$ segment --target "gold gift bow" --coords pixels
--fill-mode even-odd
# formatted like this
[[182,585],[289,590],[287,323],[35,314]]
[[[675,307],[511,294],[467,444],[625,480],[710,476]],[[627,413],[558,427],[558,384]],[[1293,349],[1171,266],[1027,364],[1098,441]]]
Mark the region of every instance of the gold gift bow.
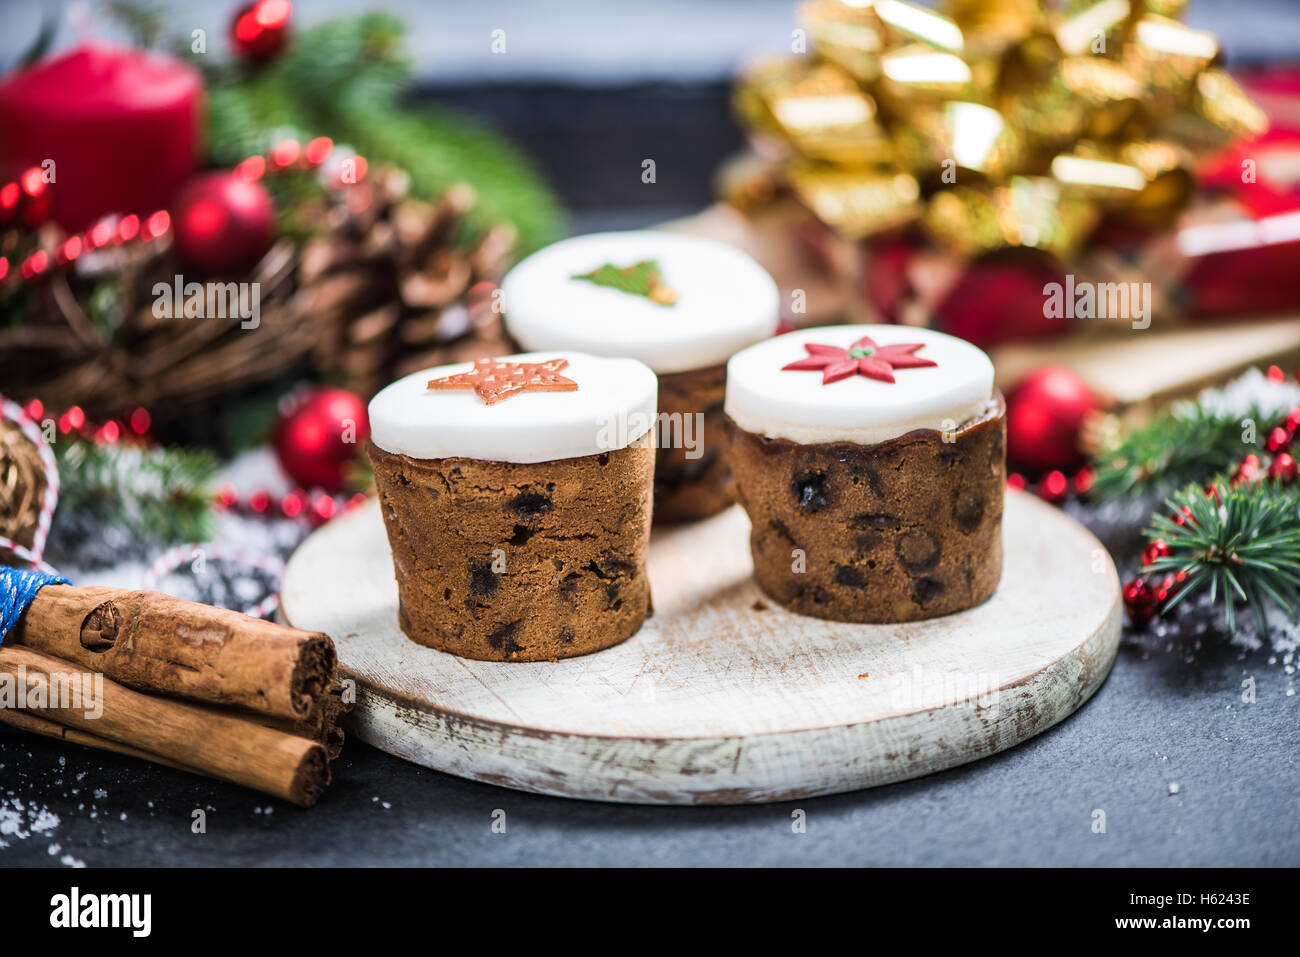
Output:
[[919,220],[942,245],[965,256],[1020,245],[1067,257],[1080,247],[1105,210],[1150,227],[1168,223],[1192,193],[1191,165],[1196,154],[1266,130],[1267,119],[1223,69],[1215,37],[1175,21],[1182,0],[1074,0],[1048,5],[1029,0],[949,0],[939,12],[904,0],[807,0],[798,11],[814,53],[756,66],[737,85],[735,104],[742,122],[760,137],[781,144],[780,177],[823,221],[853,240]]

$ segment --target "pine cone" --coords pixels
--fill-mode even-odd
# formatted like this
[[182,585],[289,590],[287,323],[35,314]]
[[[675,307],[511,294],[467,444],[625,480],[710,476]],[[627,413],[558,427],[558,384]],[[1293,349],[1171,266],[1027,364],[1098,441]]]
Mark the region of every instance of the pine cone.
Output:
[[386,169],[371,173],[369,191],[348,209],[333,211],[327,234],[308,243],[301,256],[299,306],[317,322],[316,362],[323,372],[341,376],[347,386],[367,397],[394,379],[425,367],[513,351],[499,318],[491,309],[492,291],[504,271],[516,234],[510,225],[498,225],[465,240],[466,219],[476,200],[471,187],[456,185],[431,204],[408,197],[409,178],[400,170]]

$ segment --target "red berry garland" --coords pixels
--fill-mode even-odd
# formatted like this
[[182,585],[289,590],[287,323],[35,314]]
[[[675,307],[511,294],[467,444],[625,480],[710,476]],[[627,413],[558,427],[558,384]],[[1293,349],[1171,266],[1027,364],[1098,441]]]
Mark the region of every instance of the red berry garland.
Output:
[[[243,496],[233,485],[226,483],[216,492],[213,502],[214,507],[223,511],[237,511],[270,517],[301,518],[320,523],[356,508],[368,501],[365,493],[334,495],[321,488],[309,489],[298,488],[274,501],[265,489],[255,489]],[[76,436],[103,445],[132,441],[148,441],[153,416],[146,409],[138,407],[119,420],[110,420],[100,423],[91,422],[80,407],[74,406],[57,415],[48,411],[40,400],[31,400],[23,409],[30,418],[39,423],[48,418],[55,423],[59,434]]]
[[20,258],[0,254],[0,293],[15,287],[44,280],[53,269],[67,269],[72,267],[85,255],[102,249],[134,243],[154,242],[167,234],[171,227],[170,213],[160,210],[144,218],[134,215],[105,217],[83,232],[64,238],[52,255],[44,249],[37,249]]
[[0,185],[0,227],[15,225],[33,229],[47,221],[52,211],[53,201],[53,191],[42,167],[29,167],[15,178]]
[[1245,456],[1231,476],[1231,484],[1234,486],[1255,481],[1262,477],[1264,473],[1261,467],[1261,461],[1258,456],[1252,453]]
[[1142,576],[1131,579],[1125,583],[1122,589],[1123,602],[1131,625],[1135,628],[1141,630],[1146,628],[1154,617],[1160,614],[1167,603],[1175,597],[1186,579],[1186,574],[1182,571],[1158,576]]
[[1268,470],[1268,477],[1285,485],[1290,485],[1296,482],[1300,474],[1300,470],[1295,459],[1288,453],[1282,452],[1275,456]]
[[1168,556],[1170,552],[1169,546],[1161,539],[1155,539],[1147,545],[1142,554],[1142,562],[1144,566],[1150,566],[1159,558]]
[[1146,627],[1157,612],[1159,603],[1154,592],[1147,582],[1141,578],[1134,578],[1123,585],[1123,601],[1131,624],[1136,628],[1141,629]]

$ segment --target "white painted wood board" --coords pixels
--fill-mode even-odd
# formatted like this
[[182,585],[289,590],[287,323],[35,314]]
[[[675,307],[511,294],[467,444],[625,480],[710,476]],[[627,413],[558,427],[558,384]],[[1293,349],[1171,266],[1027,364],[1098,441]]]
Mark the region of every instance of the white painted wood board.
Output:
[[638,634],[614,649],[552,663],[502,663],[465,660],[415,644],[400,632],[390,555],[376,502],[320,528],[293,555],[284,579],[281,617],[298,627],[325,631],[335,637],[343,669],[359,683],[353,732],[383,750],[440,771],[511,788],[577,798],[655,804],[759,803],[848,791],[915,777],[991,755],[1050,728],[1084,703],[1104,680],[1117,650],[1121,625],[1120,587],[1111,559],[1092,535],[1062,512],[1024,493],[1007,492],[1004,577],[994,597],[977,608],[944,618],[896,625],[840,624],[787,613],[762,595],[751,578],[747,519],[739,507],[697,524],[654,533],[649,557],[655,612]]

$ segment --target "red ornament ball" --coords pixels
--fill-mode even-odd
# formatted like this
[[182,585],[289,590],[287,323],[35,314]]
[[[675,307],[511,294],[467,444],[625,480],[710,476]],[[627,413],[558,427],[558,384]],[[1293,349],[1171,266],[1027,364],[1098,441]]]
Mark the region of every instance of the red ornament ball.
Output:
[[177,251],[188,266],[208,275],[242,273],[254,266],[270,248],[275,236],[275,209],[265,186],[229,172],[217,172],[196,177],[183,187],[175,202],[172,214]]
[[1058,367],[1045,367],[1033,373],[1019,384],[1007,398],[1007,456],[1013,467],[1035,472],[1072,469],[1082,463],[1084,457],[1079,448],[1080,431],[1086,417],[1101,406],[1079,377],[1069,370]]
[[1010,256],[1005,258],[994,256],[968,265],[957,282],[935,309],[935,324],[944,331],[984,348],[1008,341],[1058,336],[1068,331],[1071,321],[1067,318],[1050,316],[1044,306],[1044,287],[1050,283],[1060,283],[1062,278],[1057,269],[1030,257]]
[[354,393],[339,388],[321,388],[312,391],[294,402],[278,424],[273,440],[274,450],[283,469],[295,482],[307,488],[321,488],[328,492],[340,492],[346,485],[348,467],[357,457],[369,434],[366,403]]
[[290,0],[258,0],[239,9],[230,27],[230,43],[236,54],[254,60],[268,60],[278,55],[287,44],[292,6]]

